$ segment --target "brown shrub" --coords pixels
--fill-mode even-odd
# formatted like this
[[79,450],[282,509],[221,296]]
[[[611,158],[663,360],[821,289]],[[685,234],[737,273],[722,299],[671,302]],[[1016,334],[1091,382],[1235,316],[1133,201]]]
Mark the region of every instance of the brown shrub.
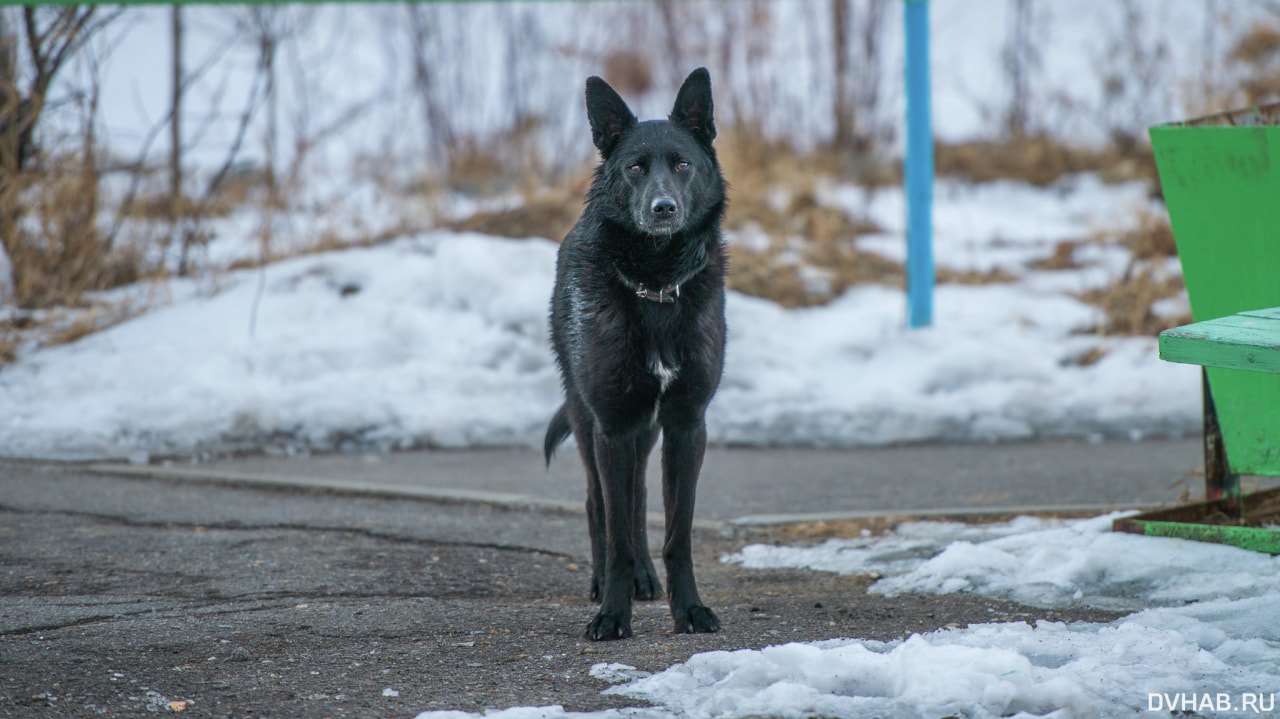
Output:
[[1154,212],[1144,209],[1137,212],[1137,225],[1121,235],[1120,242],[1128,248],[1136,259],[1143,260],[1159,259],[1178,256],[1177,247],[1167,214]]
[[9,259],[16,303],[25,309],[78,304],[85,292],[106,289],[135,281],[144,274],[141,256],[134,248],[116,248],[98,227],[99,191],[96,169],[92,162],[77,156],[52,159],[42,169],[19,173],[0,202],[8,219],[25,218],[0,223],[0,238]]
[[953,144],[937,142],[934,148],[935,172],[941,176],[954,176],[977,182],[984,182],[1005,179],[1020,180],[1039,187],[1050,185],[1066,175],[1084,172],[1097,172],[1105,182],[1115,183],[1133,180],[1143,180],[1155,185],[1158,181],[1153,156],[1148,148],[1139,146],[1114,147],[1101,150],[1070,145],[1046,135],[1014,136],[994,141],[977,141]]
[[604,79],[623,96],[641,95],[653,88],[653,71],[648,58],[643,54],[633,51],[622,50],[608,54],[604,60]]
[[[727,284],[730,289],[770,300],[789,308],[826,304],[852,286],[871,283],[902,287],[905,281],[904,271],[901,264],[874,253],[858,250],[851,241],[802,242],[798,243],[799,249],[788,251],[784,242],[774,241],[764,250],[754,250],[738,245],[730,246]],[[814,288],[805,278],[805,267],[817,268],[823,276],[822,287]]]
[[544,237],[560,242],[577,220],[582,210],[582,197],[572,198],[566,195],[555,195],[540,198],[508,210],[479,212],[459,221],[444,223],[446,227],[459,231],[468,231],[513,238]]
[[1273,101],[1280,97],[1280,69],[1276,62],[1280,57],[1280,30],[1269,24],[1257,24],[1236,43],[1230,54],[1230,59],[1237,64],[1245,67],[1246,73],[1240,81],[1240,87],[1244,93],[1244,102],[1249,105],[1255,105]]
[[132,219],[169,222],[174,218],[221,218],[229,216],[233,210],[248,201],[249,186],[241,184],[232,184],[207,201],[201,201],[184,195],[179,198],[176,208],[171,196],[167,194],[150,194],[137,197],[128,202],[121,210],[123,216]]
[[1166,329],[1190,322],[1190,316],[1162,317],[1154,314],[1152,308],[1155,302],[1177,295],[1185,286],[1180,276],[1170,276],[1156,270],[1152,263],[1147,262],[1141,263],[1135,260],[1128,267],[1122,277],[1106,287],[1088,291],[1080,295],[1081,300],[1103,309],[1104,321],[1090,331],[1105,335],[1133,335],[1154,336]]
[[1280,30],[1268,24],[1256,24],[1244,35],[1233,46],[1229,56],[1233,61],[1241,63],[1254,64],[1264,63],[1280,55]]
[[1053,254],[1046,258],[1029,263],[1031,268],[1037,270],[1059,270],[1076,269],[1082,266],[1075,258],[1075,253],[1082,242],[1077,240],[1064,240],[1055,243]]
[[760,251],[750,250],[736,245],[729,248],[727,288],[749,295],[768,299],[788,308],[792,308],[825,303],[830,297],[813,295],[807,291],[798,264],[779,261],[779,253],[772,250]]
[[509,191],[518,185],[520,178],[519,173],[501,158],[478,143],[469,143],[463,142],[454,147],[451,152],[448,176],[446,180],[448,187],[468,194],[480,196],[490,196]]
[[974,286],[978,285],[1005,284],[1016,281],[1017,277],[1000,268],[996,267],[982,271],[972,269],[964,270],[957,270],[945,267],[938,267],[935,272],[936,282],[940,284],[957,284]]
[[16,360],[17,349],[21,342],[21,337],[19,333],[9,328],[7,325],[0,325],[0,367],[1,367]]
[[1099,345],[1095,345],[1070,359],[1070,363],[1075,366],[1084,367],[1092,366],[1103,359],[1108,353],[1108,349]]

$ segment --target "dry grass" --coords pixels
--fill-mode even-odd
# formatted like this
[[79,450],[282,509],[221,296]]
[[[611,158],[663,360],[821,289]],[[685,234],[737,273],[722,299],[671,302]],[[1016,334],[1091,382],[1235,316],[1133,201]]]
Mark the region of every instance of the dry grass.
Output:
[[226,270],[233,271],[256,268],[288,259],[334,251],[377,246],[428,228],[401,221],[378,232],[354,237],[340,235],[332,231],[325,231],[303,246],[284,251],[269,251],[264,259],[262,256],[238,259],[227,265]]
[[1105,357],[1109,353],[1106,348],[1099,345],[1095,345],[1071,359],[1071,363],[1076,366],[1083,367],[1091,366],[1095,364]]
[[0,367],[1,367],[16,360],[17,355],[17,351],[21,344],[21,335],[8,327],[7,323],[0,324]]
[[998,267],[992,268],[984,271],[972,270],[956,270],[945,267],[938,267],[935,274],[935,281],[939,284],[955,284],[975,286],[979,285],[1004,284],[1016,281],[1017,277]]
[[1119,240],[1133,255],[1136,260],[1152,260],[1176,257],[1178,253],[1176,244],[1167,213],[1153,211],[1145,207],[1136,212],[1136,226],[1120,235]]
[[742,125],[722,129],[716,140],[717,155],[725,175],[732,183],[734,204],[749,206],[765,203],[773,188],[811,186],[815,177],[837,175],[841,170],[836,154],[817,151],[801,154],[786,140],[768,138],[758,127]]
[[1132,255],[1124,274],[1108,286],[1081,294],[1081,299],[1102,309],[1105,320],[1093,331],[1108,335],[1155,335],[1166,329],[1191,322],[1190,315],[1158,316],[1152,310],[1156,302],[1173,297],[1184,291],[1185,286],[1181,276],[1169,273],[1165,266],[1167,259],[1177,256],[1177,249],[1167,215],[1147,208],[1136,210],[1136,222],[1131,228],[1099,237],[1097,241],[1123,245]]
[[1181,277],[1160,271],[1155,264],[1133,260],[1122,276],[1108,286],[1082,293],[1080,299],[1103,310],[1104,320],[1090,331],[1103,335],[1130,335],[1153,336],[1164,330],[1190,322],[1190,316],[1157,316],[1152,309],[1156,302],[1176,296],[1184,290],[1185,286]]
[[[877,225],[819,201],[817,183],[828,177],[847,177],[849,161],[821,148],[809,153],[798,152],[787,142],[770,140],[753,128],[729,128],[717,139],[717,151],[725,174],[732,182],[726,230],[765,236],[764,248],[735,244],[730,248],[728,285],[731,289],[793,307],[823,305],[852,286],[871,283],[902,287],[905,281],[902,264],[857,248],[857,237],[882,231]],[[462,220],[441,222],[447,228],[516,238],[547,237],[559,241],[569,230],[581,212],[582,200],[589,182],[589,170],[584,168],[572,180],[545,190],[541,179],[519,185],[526,201],[513,209],[478,213]],[[497,159],[470,155],[465,189],[489,192],[509,186],[484,177],[503,166]],[[983,284],[1011,282],[1016,278],[1000,269],[984,272],[938,269],[938,283]],[[901,181],[898,163],[877,165],[863,164],[859,172],[873,184]]]
[[827,297],[815,297],[809,292],[801,275],[799,266],[792,262],[782,261],[776,251],[753,251],[734,245],[729,252],[727,286],[731,289],[749,295],[769,299],[785,307],[791,308],[818,304],[827,301]]
[[475,196],[495,196],[515,189],[522,182],[519,171],[503,158],[476,142],[465,142],[456,146],[451,154],[448,175],[439,181],[447,188]]
[[77,155],[49,159],[40,170],[24,172],[17,176],[11,193],[2,200],[8,218],[26,217],[20,220],[0,223],[0,239],[11,264],[14,297],[19,307],[34,308],[78,305],[86,292],[107,289],[138,280],[144,273],[140,254],[133,247],[117,247],[100,229],[98,219],[100,205],[98,177],[94,163]]
[[95,304],[84,310],[76,313],[62,322],[53,323],[47,336],[39,343],[39,347],[50,347],[73,343],[87,336],[122,323],[141,314],[143,310],[127,300],[116,304]]
[[142,314],[148,305],[126,299],[116,302],[95,301],[79,307],[58,307],[52,309],[14,312],[8,320],[0,320],[0,367],[15,361],[23,348],[34,350],[70,344],[95,333],[112,327]]
[[[448,177],[426,176],[410,190],[428,198],[447,192],[458,192],[468,196],[489,198],[519,194],[521,203],[510,209],[481,211],[461,219],[437,217],[437,226],[460,231],[475,232],[513,238],[545,237],[559,242],[566,235],[581,214],[584,199],[592,177],[592,166],[584,166],[569,170],[558,170],[541,161],[535,153],[522,153],[516,148],[524,142],[519,131],[514,137],[490,143],[468,142],[455,150]],[[508,159],[509,154],[521,156],[519,161]]]
[[123,216],[130,219],[163,222],[171,221],[174,217],[183,218],[221,218],[229,216],[233,210],[243,205],[248,199],[249,189],[245,186],[237,186],[232,190],[220,193],[209,201],[201,201],[185,196],[180,197],[176,209],[173,200],[168,194],[153,194],[136,197],[122,209]]
[[1242,63],[1257,64],[1266,62],[1280,55],[1280,30],[1268,24],[1256,24],[1233,46],[1229,56],[1231,60]]
[[1084,172],[1095,172],[1106,182],[1116,183],[1134,180],[1146,181],[1154,187],[1159,184],[1153,157],[1148,149],[1140,147],[1095,149],[1072,146],[1049,136],[1037,135],[1025,137],[1010,137],[995,141],[979,141],[956,144],[936,143],[934,148],[935,170],[938,175],[957,177],[976,182],[986,182],[1004,179],[1018,180],[1041,187],[1050,185],[1067,175]]
[[1230,57],[1233,62],[1245,69],[1245,75],[1240,82],[1246,104],[1255,105],[1274,101],[1280,97],[1280,61],[1280,29],[1270,24],[1257,24],[1233,46]]
[[860,251],[848,243],[809,246],[801,253],[775,245],[763,250],[752,250],[736,244],[730,248],[727,284],[730,289],[770,300],[789,308],[824,305],[853,285],[869,283],[903,286],[904,274],[901,264],[872,253]]
[[640,52],[625,49],[611,52],[604,59],[604,79],[623,96],[638,96],[646,93],[653,88],[654,76],[652,66],[647,55]]
[[1055,243],[1054,252],[1048,257],[1031,263],[1030,267],[1035,270],[1062,270],[1077,269],[1083,266],[1077,260],[1075,255],[1082,242],[1077,240],[1064,240]]
[[[820,148],[808,153],[799,153],[789,143],[767,139],[757,128],[732,128],[717,138],[717,153],[726,176],[732,184],[730,204],[725,223],[727,230],[764,234],[768,242],[762,250],[735,245],[730,249],[728,287],[746,294],[766,298],[789,308],[825,304],[849,287],[861,283],[903,284],[903,270],[901,264],[856,248],[856,237],[881,231],[868,220],[850,217],[844,210],[820,203],[815,185],[821,178],[847,176],[847,165],[838,154]],[[873,183],[889,176],[868,170]]]
[[545,237],[560,242],[573,226],[582,210],[582,194],[573,196],[566,192],[546,194],[509,210],[491,211],[482,211],[461,220],[443,223],[446,227],[459,231],[468,231],[513,238]]

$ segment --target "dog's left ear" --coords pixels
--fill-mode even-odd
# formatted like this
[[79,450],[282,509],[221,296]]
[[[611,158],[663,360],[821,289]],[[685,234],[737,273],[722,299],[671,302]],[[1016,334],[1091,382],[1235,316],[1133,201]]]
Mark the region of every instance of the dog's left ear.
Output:
[[716,131],[713,119],[713,107],[709,72],[703,67],[695,70],[687,77],[678,94],[669,120],[689,132],[700,141],[709,145],[716,135]]

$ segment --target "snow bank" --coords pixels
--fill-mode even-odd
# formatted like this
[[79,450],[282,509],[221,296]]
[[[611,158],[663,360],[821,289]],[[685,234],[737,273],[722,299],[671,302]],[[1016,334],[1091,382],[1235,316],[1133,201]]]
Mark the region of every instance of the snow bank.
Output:
[[1010,599],[1033,606],[1054,607],[1081,604],[1124,612],[1152,606],[1174,606],[1220,598],[1241,599],[1280,595],[1280,558],[1223,545],[1111,532],[1111,522],[1123,512],[1085,520],[1066,521],[1023,517],[1010,522],[983,526],[929,522],[903,524],[883,537],[833,540],[811,547],[749,546],[722,559],[754,569],[796,567],[847,574],[874,573],[885,575],[870,590],[885,594],[967,592]]
[[1275,631],[1230,633],[1220,625],[1228,616],[1242,626],[1274,627],[1280,612],[1273,601],[1220,602],[1190,610],[1155,610],[1106,625],[1047,622],[975,625],[965,629],[945,630],[887,643],[862,640],[843,640],[701,654],[660,673],[606,691],[653,702],[675,717],[743,717],[876,716],[909,717],[1107,716],[1148,709],[1150,695],[1227,694],[1239,706],[1247,693],[1270,702],[1270,692],[1280,680]]
[[[545,327],[557,246],[546,240],[506,240],[471,234],[431,233],[382,246],[313,255],[220,277],[214,293],[175,280],[172,303],[76,343],[33,353],[0,370],[0,455],[68,459],[180,454],[240,448],[321,449],[534,445],[562,397]],[[825,307],[791,310],[731,292],[727,308],[730,331],[725,377],[708,416],[710,440],[719,443],[849,446],[911,441],[1114,435],[1174,435],[1195,429],[1199,414],[1196,368],[1159,362],[1153,338],[1099,338],[1079,331],[1096,320],[1092,309],[1071,297],[1018,284],[939,287],[935,328],[906,331],[901,291],[877,286],[858,287]],[[1106,351],[1101,361],[1082,367],[1075,360],[1096,347]]]
[[[1115,598],[1133,607],[1159,605],[1105,624],[1048,622],[986,624],[943,630],[890,642],[850,639],[701,654],[649,677],[622,664],[596,665],[591,675],[619,684],[605,691],[653,703],[654,707],[575,714],[558,707],[516,708],[484,715],[489,719],[560,718],[725,719],[750,716],[801,717],[1092,717],[1187,709],[1211,716],[1248,716],[1273,710],[1280,682],[1280,559],[1226,546],[1110,533],[1111,516],[1067,522],[1026,518],[980,528],[950,523],[910,523],[883,537],[828,542],[813,548],[750,546],[727,559],[752,567],[795,567],[885,574],[872,591],[899,592],[968,591],[1060,607],[1082,602],[1116,606]],[[456,712],[426,712],[419,719],[469,719],[480,716]]]
[[434,234],[377,248],[314,255],[227,276],[217,294],[190,297],[73,344],[40,352],[0,371],[0,452],[5,455],[78,458],[284,444],[323,448],[524,444],[553,409],[559,386],[544,327],[556,249],[551,243],[502,241],[483,236]]

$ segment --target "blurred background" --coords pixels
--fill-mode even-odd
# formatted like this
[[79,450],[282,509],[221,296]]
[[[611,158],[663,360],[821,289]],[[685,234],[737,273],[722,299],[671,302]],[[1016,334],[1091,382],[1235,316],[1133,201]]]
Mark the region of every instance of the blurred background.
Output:
[[[576,220],[595,159],[581,98],[585,77],[600,74],[620,92],[641,119],[665,117],[681,80],[696,66],[709,67],[715,94],[719,154],[732,188],[728,220],[733,290],[788,308],[823,307],[858,286],[902,288],[903,9],[900,0],[649,1],[2,8],[0,20],[0,368],[77,341],[175,301],[177,278],[197,294],[216,295],[236,272],[310,254],[369,247],[439,231],[558,241]],[[1188,319],[1176,256],[1146,136],[1147,126],[1280,98],[1280,3],[1269,0],[1089,0],[1067,4],[1036,0],[935,1],[930,4],[936,169],[939,176],[938,279],[941,286],[1009,285],[1056,272],[1082,271],[1063,293],[1091,309],[1072,331],[1091,336],[1149,336]],[[1071,232],[1039,230],[1033,217],[1023,237],[997,229],[948,240],[946,200],[980,187],[1002,187],[1045,202],[1083,203]],[[1077,193],[1083,182],[1098,196],[1124,199],[1101,220]],[[1086,367],[1110,350],[1097,343],[1068,358]]]

